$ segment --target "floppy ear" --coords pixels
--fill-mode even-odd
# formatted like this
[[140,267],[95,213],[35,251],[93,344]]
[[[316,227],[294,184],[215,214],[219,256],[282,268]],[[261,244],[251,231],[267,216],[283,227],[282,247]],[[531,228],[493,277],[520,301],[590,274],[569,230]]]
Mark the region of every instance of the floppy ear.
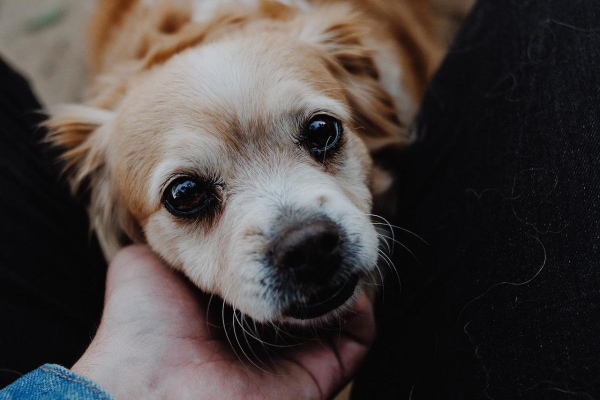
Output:
[[74,195],[86,199],[91,228],[95,231],[106,258],[110,260],[119,248],[133,241],[142,240],[141,230],[133,218],[118,201],[118,196],[107,160],[111,123],[114,117],[113,112],[81,105],[70,105],[54,109],[45,124],[49,130],[48,141],[62,150],[62,158],[65,164],[65,172]]
[[[402,149],[412,142],[408,127],[410,121],[405,120],[407,112],[403,112],[402,119],[398,114],[399,105],[394,104],[393,98],[383,87],[371,49],[364,42],[364,38],[370,36],[362,15],[343,4],[335,4],[316,15],[310,17],[300,35],[302,39],[320,48],[327,66],[341,84],[352,111],[356,130],[366,145],[374,161],[374,167],[372,173],[371,191],[378,205],[377,198],[383,196],[387,197],[394,181],[393,174],[380,157],[390,153],[388,149]],[[389,215],[393,207],[389,206],[385,212]]]
[[354,114],[356,129],[372,154],[388,145],[404,145],[410,142],[406,122],[401,120],[397,114],[396,107],[391,96],[382,86],[372,50],[363,43],[363,38],[369,36],[368,28],[364,25],[364,16],[344,4],[333,4],[318,14],[310,17],[300,35],[302,39],[310,42],[320,48],[328,68],[340,82]]

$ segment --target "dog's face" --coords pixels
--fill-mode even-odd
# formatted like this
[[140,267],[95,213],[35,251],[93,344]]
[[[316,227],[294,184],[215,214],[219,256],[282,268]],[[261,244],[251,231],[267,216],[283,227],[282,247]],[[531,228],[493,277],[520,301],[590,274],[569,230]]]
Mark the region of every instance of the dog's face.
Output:
[[161,48],[145,57],[138,72],[109,91],[117,96],[109,112],[79,105],[53,115],[48,124],[53,142],[67,148],[64,155],[74,189],[89,186],[91,223],[108,258],[129,240],[146,242],[173,267],[185,273],[201,290],[221,296],[225,302],[257,321],[300,322],[325,320],[347,307],[359,290],[373,278],[378,256],[378,238],[369,217],[373,189],[370,152],[387,145],[406,142],[405,131],[396,114],[393,101],[380,84],[370,51],[361,44],[360,18],[343,8],[332,8],[327,12],[263,26],[261,22],[244,30],[179,51],[178,41],[166,48],[180,54],[169,54]]
[[326,314],[346,302],[354,293],[357,282],[372,273],[377,257],[377,238],[368,216],[371,198],[368,188],[369,158],[364,145],[353,133],[349,111],[338,83],[309,47],[265,35],[263,41],[239,39],[201,48],[174,58],[141,88],[126,99],[113,129],[111,155],[119,196],[141,224],[146,240],[167,262],[183,271],[200,288],[223,297],[228,303],[258,321],[315,318]]
[[264,35],[261,40],[240,38],[190,50],[174,57],[163,66],[151,72],[126,96],[114,117],[96,134],[105,147],[107,196],[115,198],[116,213],[129,214],[141,230],[143,239],[172,266],[182,271],[201,289],[218,295],[238,310],[258,321],[298,321],[326,316],[350,300],[374,270],[377,259],[377,236],[370,221],[371,196],[369,189],[370,157],[364,144],[354,130],[350,108],[338,81],[328,69],[316,50],[300,42]]

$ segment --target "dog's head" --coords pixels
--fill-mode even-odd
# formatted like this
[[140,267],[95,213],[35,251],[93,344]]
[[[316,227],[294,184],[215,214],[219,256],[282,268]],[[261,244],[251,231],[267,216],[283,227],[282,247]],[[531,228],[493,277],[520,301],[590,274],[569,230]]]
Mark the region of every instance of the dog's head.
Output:
[[187,49],[135,75],[114,111],[100,110],[84,106],[69,107],[56,113],[49,122],[54,141],[66,148],[65,157],[74,187],[89,186],[91,222],[108,257],[130,240],[148,243],[167,263],[184,273],[202,290],[219,295],[229,304],[257,321],[283,321],[320,320],[336,314],[372,276],[378,257],[378,238],[369,217],[372,200],[370,147],[401,141],[401,130],[388,97],[378,85],[373,65],[361,59],[369,55],[343,49],[344,43],[322,40],[267,31],[250,35],[236,35]]

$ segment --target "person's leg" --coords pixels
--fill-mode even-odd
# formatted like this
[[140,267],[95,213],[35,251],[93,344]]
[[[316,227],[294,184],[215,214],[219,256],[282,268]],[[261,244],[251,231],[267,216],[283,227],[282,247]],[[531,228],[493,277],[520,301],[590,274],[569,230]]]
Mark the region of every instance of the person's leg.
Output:
[[420,138],[406,156],[399,172],[401,199],[399,224],[421,235],[429,243],[428,247],[401,230],[396,234],[414,251],[419,263],[407,252],[398,250],[396,265],[402,277],[402,292],[392,281],[386,286],[380,339],[355,384],[354,398],[435,399],[590,399],[600,396],[600,4],[598,0],[480,0],[428,90],[419,121]]
[[60,167],[55,154],[43,146],[44,130],[38,127],[43,118],[39,113],[41,107],[25,80],[0,60],[0,313],[0,389],[23,374],[47,362],[51,362],[69,366],[82,354],[91,339],[102,309],[105,264],[95,240],[90,233],[85,212],[70,196],[67,186],[59,180]]

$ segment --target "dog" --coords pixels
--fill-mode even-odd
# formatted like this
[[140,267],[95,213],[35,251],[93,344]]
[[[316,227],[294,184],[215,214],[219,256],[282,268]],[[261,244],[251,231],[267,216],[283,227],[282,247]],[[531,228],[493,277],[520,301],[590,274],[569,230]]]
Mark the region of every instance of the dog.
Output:
[[441,53],[427,32],[428,14],[423,1],[357,0],[353,1],[255,0],[99,0],[91,25],[90,66],[93,76],[85,104],[55,108],[47,122],[50,142],[62,149],[68,178],[75,194],[87,198],[91,225],[108,260],[124,245],[133,242],[146,243],[169,264],[183,273],[204,292],[213,294],[255,321],[295,324],[318,323],[339,317],[376,275],[379,239],[371,219],[373,201],[387,194],[393,175],[381,168],[376,156],[386,149],[404,147],[412,141],[409,129],[425,87]]

